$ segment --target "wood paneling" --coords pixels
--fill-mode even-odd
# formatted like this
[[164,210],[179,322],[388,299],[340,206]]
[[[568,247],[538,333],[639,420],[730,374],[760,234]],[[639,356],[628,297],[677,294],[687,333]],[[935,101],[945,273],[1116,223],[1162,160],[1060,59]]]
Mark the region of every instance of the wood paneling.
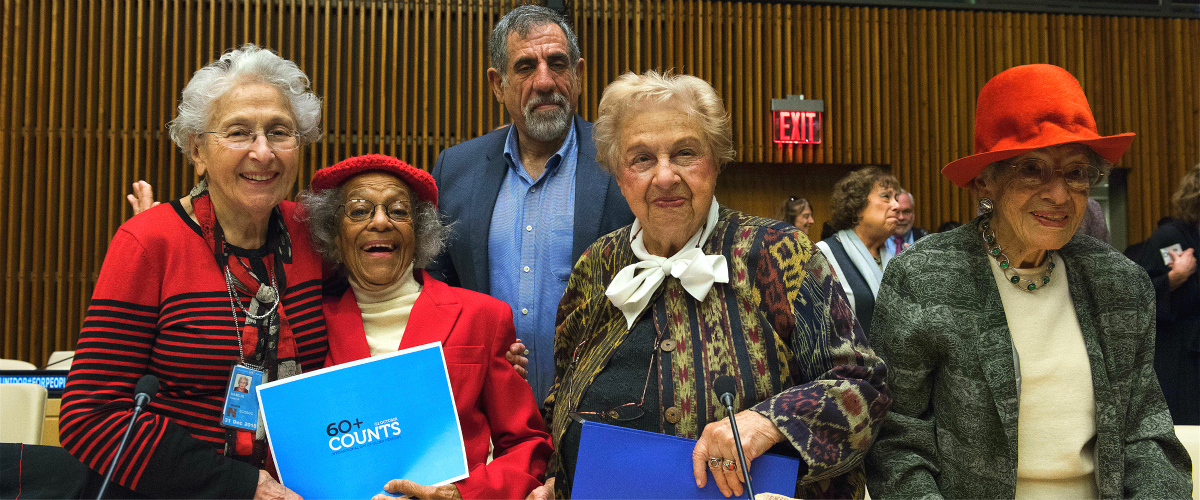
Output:
[[[518,0],[380,1],[322,0],[0,0],[0,230],[4,231],[3,356],[41,363],[51,351],[72,349],[109,239],[131,212],[122,199],[132,181],[145,177],[162,199],[181,196],[195,183],[195,175],[164,132],[180,92],[191,73],[226,50],[250,41],[266,46],[297,62],[325,102],[322,140],[306,149],[298,187],[305,187],[313,169],[352,155],[382,151],[430,169],[440,149],[482,134],[508,120],[486,86],[486,38],[493,24]],[[1146,238],[1156,219],[1169,211],[1168,197],[1186,168],[1200,159],[1200,20],[680,0],[601,0],[570,2],[586,67],[582,75],[581,115],[592,118],[604,85],[623,72],[656,69],[695,74],[713,83],[732,113],[738,162],[770,164],[726,172],[720,188],[723,203],[762,215],[774,215],[775,204],[793,193],[812,199],[819,215],[829,194],[796,192],[822,189],[849,164],[886,164],[917,197],[918,224],[927,227],[971,215],[971,198],[937,174],[941,165],[971,152],[975,94],[989,77],[1012,65],[1045,61],[1065,67],[1080,78],[1104,134],[1134,131],[1140,135],[1120,166],[1130,168],[1129,229],[1131,242]],[[769,98],[798,94],[826,101],[825,145],[778,148],[769,142]]]

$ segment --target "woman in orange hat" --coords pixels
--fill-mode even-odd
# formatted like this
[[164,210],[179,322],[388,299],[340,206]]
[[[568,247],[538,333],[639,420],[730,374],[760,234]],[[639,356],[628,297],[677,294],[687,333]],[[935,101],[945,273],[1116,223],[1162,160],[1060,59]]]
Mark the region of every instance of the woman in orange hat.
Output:
[[1041,64],[1012,67],[993,78],[981,90],[977,106],[974,155],[949,163],[941,173],[979,197],[981,216],[957,229],[925,238],[892,262],[884,276],[875,309],[872,344],[887,363],[894,405],[868,458],[869,491],[873,497],[1020,498],[1106,498],[1121,497],[1184,498],[1191,495],[1188,455],[1176,437],[1152,365],[1154,330],[1154,293],[1144,272],[1112,248],[1092,238],[1074,236],[1086,209],[1088,191],[1130,147],[1134,133],[1100,136],[1079,82],[1063,68]]

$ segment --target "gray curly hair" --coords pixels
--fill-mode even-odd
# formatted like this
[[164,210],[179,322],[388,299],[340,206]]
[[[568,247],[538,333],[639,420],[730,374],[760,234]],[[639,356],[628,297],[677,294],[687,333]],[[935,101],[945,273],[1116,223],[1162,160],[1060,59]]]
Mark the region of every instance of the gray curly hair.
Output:
[[215,101],[239,83],[252,82],[266,83],[277,89],[288,101],[296,121],[296,131],[302,144],[314,142],[320,137],[321,101],[309,88],[310,80],[294,62],[284,59],[270,50],[247,44],[223,54],[220,58],[197,70],[182,92],[177,117],[169,123],[169,132],[172,140],[190,161],[190,149],[194,140],[205,131],[211,118],[210,114]]
[[505,14],[496,25],[490,35],[488,44],[489,52],[489,62],[502,76],[506,76],[509,58],[508,49],[508,40],[511,33],[515,33],[521,37],[527,36],[533,29],[549,24],[555,24],[560,28],[567,40],[567,52],[573,69],[577,68],[580,54],[576,35],[562,15],[552,9],[535,5],[522,5]]
[[[344,267],[338,252],[337,243],[340,233],[341,218],[338,213],[342,200],[344,184],[336,188],[316,192],[305,190],[298,195],[297,201],[301,207],[298,218],[309,223],[309,237],[315,248],[327,262],[335,264],[336,269],[344,272]],[[450,232],[450,225],[444,224],[440,217],[434,204],[428,201],[416,199],[413,219],[415,246],[413,261],[414,268],[420,269],[426,267],[444,248]]]

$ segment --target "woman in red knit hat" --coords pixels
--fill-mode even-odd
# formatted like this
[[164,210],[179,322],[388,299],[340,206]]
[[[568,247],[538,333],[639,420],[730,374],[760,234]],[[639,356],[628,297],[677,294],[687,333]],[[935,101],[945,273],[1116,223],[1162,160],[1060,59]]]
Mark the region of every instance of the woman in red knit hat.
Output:
[[309,234],[317,251],[333,266],[336,279],[345,289],[339,293],[326,293],[323,306],[330,346],[325,363],[327,367],[441,340],[464,438],[470,476],[455,483],[434,487],[399,478],[382,485],[386,491],[424,499],[523,498],[541,483],[551,448],[532,390],[506,356],[516,341],[511,309],[497,298],[440,283],[422,269],[441,251],[448,232],[437,214],[438,190],[431,174],[385,155],[368,155],[351,158],[317,171],[312,180],[312,192],[299,196],[309,222]]
[[948,164],[941,173],[978,196],[981,216],[957,229],[924,238],[893,261],[884,276],[874,313],[873,346],[889,365],[888,382],[894,397],[892,412],[868,457],[869,491],[873,497],[1018,498],[1184,498],[1190,496],[1188,457],[1175,435],[1152,365],[1154,330],[1154,293],[1144,272],[1111,247],[1089,237],[1074,235],[1086,209],[1088,191],[1130,147],[1134,133],[1100,136],[1080,83],[1061,67],[1041,64],[1013,67],[992,78],[980,91],[975,126],[975,154]]

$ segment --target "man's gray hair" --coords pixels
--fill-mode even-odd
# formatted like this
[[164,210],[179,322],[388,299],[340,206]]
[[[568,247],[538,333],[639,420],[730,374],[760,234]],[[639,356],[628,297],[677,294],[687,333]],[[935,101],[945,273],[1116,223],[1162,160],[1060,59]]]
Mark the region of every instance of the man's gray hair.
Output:
[[[338,255],[337,244],[341,228],[341,219],[339,208],[341,204],[343,185],[333,189],[327,189],[319,192],[303,191],[296,197],[301,207],[297,218],[308,222],[310,239],[314,247],[327,262],[334,264],[339,271],[344,271],[344,264]],[[449,233],[449,226],[443,223],[435,207],[431,202],[419,199],[415,202],[413,219],[415,246],[413,261],[414,268],[420,269],[425,267],[444,249]]]
[[503,76],[507,75],[509,58],[508,49],[508,40],[511,33],[515,33],[521,37],[525,37],[535,28],[549,24],[555,24],[561,29],[567,41],[568,56],[573,70],[577,67],[577,63],[581,58],[576,35],[568,24],[566,18],[557,12],[548,8],[534,5],[524,5],[516,8],[503,16],[492,31],[489,40],[489,58],[491,66]]
[[909,191],[901,187],[896,194],[897,199],[901,195],[906,195],[910,197],[910,202],[915,208],[915,196]]
[[288,102],[296,122],[296,131],[302,144],[312,143],[320,137],[321,101],[309,88],[310,80],[294,62],[284,59],[270,50],[247,44],[223,54],[220,58],[197,70],[182,92],[177,117],[169,123],[169,132],[173,141],[190,161],[191,155],[190,148],[193,140],[206,130],[214,102],[238,84],[250,82],[267,84],[277,89]]

